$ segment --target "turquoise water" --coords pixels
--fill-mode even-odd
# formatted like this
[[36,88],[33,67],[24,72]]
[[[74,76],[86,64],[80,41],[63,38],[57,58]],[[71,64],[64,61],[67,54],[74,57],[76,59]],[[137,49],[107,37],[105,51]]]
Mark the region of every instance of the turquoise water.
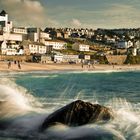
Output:
[[[109,72],[105,73],[67,72],[41,72],[29,73],[7,74],[1,74],[0,87],[1,91],[0,95],[0,99],[6,101],[6,105],[1,107],[3,107],[0,114],[2,119],[12,118],[17,123],[12,123],[10,131],[6,130],[1,130],[0,135],[1,139],[13,138],[18,137],[18,139],[45,139],[49,140],[54,139],[66,139],[71,140],[78,139],[91,139],[87,137],[90,136],[92,140],[93,138],[91,135],[91,130],[94,136],[94,131],[100,131],[103,136],[102,138],[96,138],[96,140],[103,140],[103,137],[109,140],[117,140],[121,139],[128,140],[140,140],[140,78],[140,72]],[[31,129],[38,127],[39,123],[41,124],[42,120],[49,114],[55,110],[77,99],[80,99],[94,103],[98,103],[112,108],[116,113],[116,119],[109,123],[104,125],[99,125],[85,126],[78,128],[64,128],[67,126],[61,126],[62,128],[61,132],[56,128],[49,131],[52,133],[38,134],[32,134],[32,137],[28,137],[27,132],[30,131],[34,131]],[[119,138],[116,139],[110,136],[110,132],[112,136],[113,135],[117,135]],[[86,133],[81,137],[80,133],[84,130]],[[16,131],[11,132],[11,128],[13,131],[13,124]],[[19,130],[22,126],[22,136]],[[31,122],[30,126],[27,126],[28,122]],[[70,135],[74,135],[76,137],[71,138]],[[109,136],[105,136],[106,132]],[[35,121],[37,124],[32,123]],[[5,131],[7,133],[5,136]]]
[[119,73],[69,73],[62,74],[57,73],[53,74],[46,73],[48,74],[29,74],[22,76],[17,76],[16,79],[16,83],[24,87],[32,93],[35,97],[40,98],[40,97],[45,98],[57,98],[75,99],[78,98],[88,100],[96,100],[100,102],[101,103],[103,103],[115,97],[120,98],[124,98],[128,100],[130,102],[139,103],[140,101],[140,73],[138,72],[121,72]]

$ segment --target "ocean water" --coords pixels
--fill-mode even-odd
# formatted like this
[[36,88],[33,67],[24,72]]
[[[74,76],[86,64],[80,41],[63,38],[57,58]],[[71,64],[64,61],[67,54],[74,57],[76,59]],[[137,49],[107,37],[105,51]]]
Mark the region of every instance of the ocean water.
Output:
[[[1,73],[0,76],[0,140],[140,140],[140,71],[130,72],[101,72],[97,73],[93,72],[75,72],[57,71],[55,72],[46,72],[14,73]],[[67,104],[78,99],[79,99],[93,103],[98,103],[105,106],[112,108],[115,113],[114,119],[104,124],[88,124],[83,126],[77,127],[69,127],[65,125],[56,125],[48,129],[42,133],[38,131],[39,128],[47,116],[54,111]]]

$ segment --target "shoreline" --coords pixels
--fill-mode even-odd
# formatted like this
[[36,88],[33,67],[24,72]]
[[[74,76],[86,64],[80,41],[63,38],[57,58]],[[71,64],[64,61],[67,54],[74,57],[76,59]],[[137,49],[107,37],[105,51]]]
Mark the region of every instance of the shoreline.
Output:
[[8,62],[4,61],[0,61],[0,72],[8,73],[15,72],[39,72],[44,71],[48,72],[57,71],[64,71],[75,72],[73,71],[82,72],[119,72],[136,71],[140,71],[140,65],[116,65],[100,64],[95,64],[93,68],[93,66],[84,65],[82,69],[82,67],[81,64],[64,64],[48,63],[44,64],[38,63],[32,63],[22,62],[21,65],[21,69],[19,69],[17,64],[11,63],[11,66],[8,70]]

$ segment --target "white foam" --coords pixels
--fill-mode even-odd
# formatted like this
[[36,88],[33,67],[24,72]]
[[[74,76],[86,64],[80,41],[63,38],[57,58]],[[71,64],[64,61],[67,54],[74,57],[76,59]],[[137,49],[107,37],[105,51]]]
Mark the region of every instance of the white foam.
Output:
[[10,117],[18,115],[22,115],[28,112],[33,111],[40,110],[41,105],[36,99],[36,98],[29,94],[28,93],[26,89],[15,84],[15,83],[11,78],[11,80],[7,78],[1,78],[0,83],[0,102],[1,100],[0,109],[0,117]]

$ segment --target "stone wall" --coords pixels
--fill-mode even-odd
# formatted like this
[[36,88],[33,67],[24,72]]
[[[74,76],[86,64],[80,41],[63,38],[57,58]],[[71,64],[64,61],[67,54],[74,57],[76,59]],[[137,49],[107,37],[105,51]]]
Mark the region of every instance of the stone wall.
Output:
[[0,55],[0,61],[8,60],[12,61],[16,61],[14,60],[19,61],[17,60],[22,61],[32,61],[32,56],[28,56],[24,55],[26,56],[20,55],[22,56],[18,55],[14,55],[16,56],[10,55]]
[[118,64],[119,65],[124,64],[125,60],[126,62],[127,56],[128,55],[107,55],[106,57],[110,65],[111,64]]

